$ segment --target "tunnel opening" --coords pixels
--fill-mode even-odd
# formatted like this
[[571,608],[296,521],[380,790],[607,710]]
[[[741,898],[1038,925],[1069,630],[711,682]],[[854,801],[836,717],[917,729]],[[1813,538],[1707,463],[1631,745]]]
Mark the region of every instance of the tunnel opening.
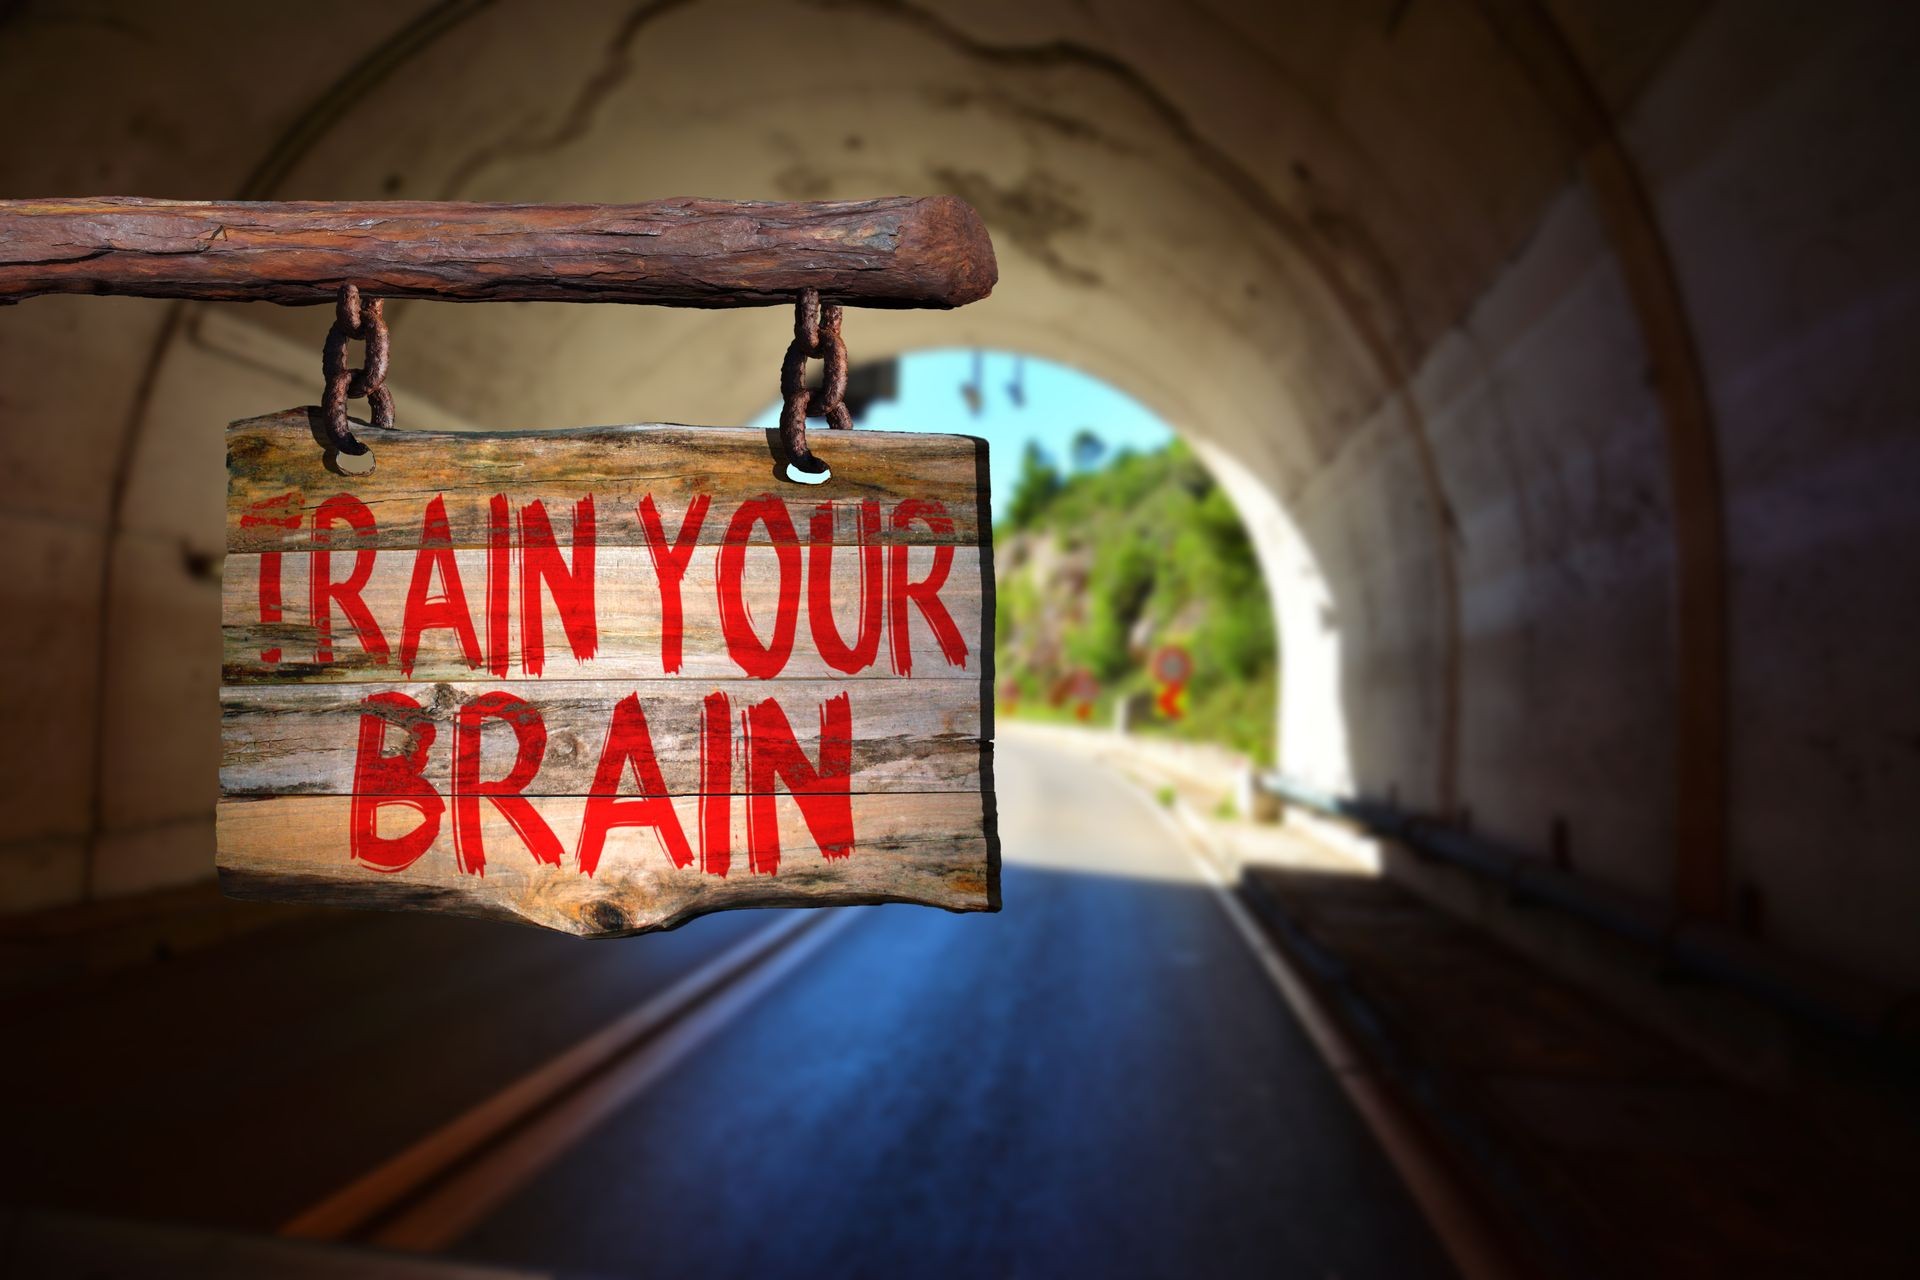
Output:
[[[1240,505],[1258,493],[1235,496],[1214,468],[1232,460],[1212,462],[1160,414],[1119,386],[1048,356],[998,346],[919,348],[853,368],[848,385],[858,424],[868,429],[967,433],[988,441],[996,543],[998,700],[1003,715],[1049,718],[1217,743],[1262,766],[1272,766],[1280,725],[1280,639],[1274,616],[1279,590],[1267,571],[1276,549],[1257,543]],[[777,404],[754,418],[755,428],[775,425]],[[1294,592],[1310,585],[1296,573],[1287,587]]]

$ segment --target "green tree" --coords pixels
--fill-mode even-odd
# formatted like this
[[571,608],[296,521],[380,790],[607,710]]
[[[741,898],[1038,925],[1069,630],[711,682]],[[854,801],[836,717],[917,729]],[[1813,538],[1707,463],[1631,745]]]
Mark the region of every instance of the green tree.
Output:
[[1050,458],[1037,442],[1029,441],[1027,445],[1006,516],[1011,529],[1020,530],[1032,527],[1040,515],[1054,500],[1062,490],[1062,477]]
[[1075,433],[1070,446],[1070,455],[1074,469],[1080,472],[1096,470],[1107,454],[1106,443],[1090,428],[1083,427]]
[[1188,446],[1179,441],[1154,452],[1113,451],[1097,468],[1064,475],[1042,451],[1028,449],[1003,537],[1050,539],[1065,556],[1013,557],[1022,564],[1001,582],[997,634],[1000,670],[1024,690],[1045,690],[1080,666],[1101,679],[1104,702],[1154,688],[1147,662],[1159,644],[1185,645],[1194,660],[1186,719],[1155,730],[1225,742],[1262,759],[1269,758],[1277,671],[1275,634],[1264,580],[1249,537],[1230,501]]

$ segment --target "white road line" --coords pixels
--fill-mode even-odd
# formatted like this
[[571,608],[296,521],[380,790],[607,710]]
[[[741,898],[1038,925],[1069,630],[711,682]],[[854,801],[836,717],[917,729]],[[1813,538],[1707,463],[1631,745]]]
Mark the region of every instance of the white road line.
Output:
[[1432,1139],[1376,1073],[1336,1019],[1255,918],[1193,834],[1120,768],[1111,769],[1152,813],[1199,870],[1219,904],[1386,1155],[1456,1268],[1469,1280],[1514,1280],[1526,1274],[1488,1214],[1466,1189]]

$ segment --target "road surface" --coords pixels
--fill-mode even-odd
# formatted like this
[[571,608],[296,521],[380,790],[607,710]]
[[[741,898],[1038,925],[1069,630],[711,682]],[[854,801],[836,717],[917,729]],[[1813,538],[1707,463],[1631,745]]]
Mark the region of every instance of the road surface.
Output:
[[[1003,913],[960,917],[905,905],[859,909],[774,985],[553,1162],[533,1172],[449,1248],[457,1257],[610,1276],[1189,1276],[1417,1277],[1450,1273],[1432,1233],[1153,803],[1097,763],[1018,731],[1002,735],[998,767],[1005,866]],[[667,984],[768,925],[764,912],[704,918],[669,936],[597,944],[466,922],[362,915],[335,917],[196,956],[42,1013],[5,1111],[16,1140],[0,1199],[268,1231]]]
[[869,908],[762,1004],[510,1201],[457,1247],[464,1256],[656,1275],[1250,1276],[1413,1276],[1445,1272],[1424,1224],[1187,856],[1143,799],[1099,766],[1012,734],[1000,749],[1006,909],[996,917],[957,917],[910,907]]

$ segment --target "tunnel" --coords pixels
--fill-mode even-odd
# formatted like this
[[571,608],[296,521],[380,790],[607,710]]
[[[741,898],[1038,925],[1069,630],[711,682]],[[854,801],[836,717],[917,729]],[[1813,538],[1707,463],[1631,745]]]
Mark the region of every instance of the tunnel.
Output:
[[[184,6],[23,1],[0,6],[5,196],[628,202],[675,195],[802,201],[945,192],[970,201],[991,231],[1001,274],[990,299],[953,311],[850,311],[844,335],[856,364],[939,346],[1019,351],[1077,368],[1131,394],[1186,437],[1232,498],[1256,546],[1279,636],[1276,785],[1387,832],[1499,855],[1499,875],[1385,843],[1389,877],[1527,954],[1597,980],[1599,947],[1566,942],[1565,912],[1763,998],[1764,1015],[1909,1041],[1920,969],[1912,789],[1920,785],[1920,704],[1906,628],[1920,556],[1913,360],[1899,354],[1920,318],[1914,12],[1900,4],[1569,0],[1180,0],[713,0]],[[54,296],[0,309],[0,518],[14,540],[0,628],[8,647],[0,910],[18,929],[167,910],[209,883],[220,748],[216,702],[226,423],[315,398],[326,309]],[[778,311],[389,303],[400,425],[468,430],[643,422],[744,424],[773,401],[790,318]],[[1642,1015],[1745,1070],[1762,1035],[1722,1037],[1693,1000],[1635,979],[1615,986]]]

